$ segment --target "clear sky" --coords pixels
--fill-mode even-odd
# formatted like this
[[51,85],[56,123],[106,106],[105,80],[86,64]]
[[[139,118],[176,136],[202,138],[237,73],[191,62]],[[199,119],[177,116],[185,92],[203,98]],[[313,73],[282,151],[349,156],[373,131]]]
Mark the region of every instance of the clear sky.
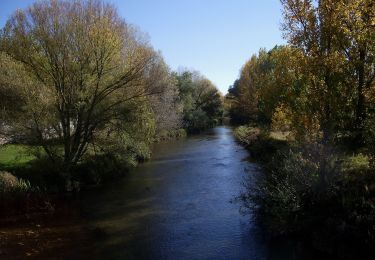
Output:
[[[148,34],[154,48],[161,51],[166,61],[172,69],[176,70],[181,67],[198,70],[207,77],[224,93],[238,76],[241,67],[251,55],[263,47],[269,49],[276,45],[285,43],[280,30],[281,17],[281,6],[279,0],[106,0],[117,6],[120,14],[128,22],[136,25],[144,32]],[[36,0],[0,0],[0,27],[3,27],[6,20],[17,8],[24,8]]]

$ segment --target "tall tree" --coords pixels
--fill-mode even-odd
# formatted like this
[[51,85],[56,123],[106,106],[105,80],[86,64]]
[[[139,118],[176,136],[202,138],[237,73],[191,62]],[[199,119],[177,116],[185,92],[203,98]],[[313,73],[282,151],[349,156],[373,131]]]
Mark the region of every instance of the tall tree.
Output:
[[284,8],[284,23],[283,27],[285,35],[292,47],[299,48],[304,52],[309,70],[309,83],[311,91],[316,93],[320,100],[320,107],[318,105],[321,128],[324,134],[324,139],[328,141],[332,136],[337,126],[337,122],[339,107],[342,102],[339,98],[342,97],[340,88],[342,87],[340,79],[343,77],[343,66],[344,57],[339,51],[339,47],[337,43],[337,27],[335,22],[336,14],[337,1],[333,0],[321,0],[317,1],[309,0],[281,0]]
[[345,55],[345,73],[348,77],[346,84],[348,84],[353,94],[354,118],[351,122],[357,132],[357,137],[359,142],[363,141],[362,133],[367,116],[368,110],[371,105],[367,100],[371,88],[374,88],[375,76],[375,1],[365,0],[359,0],[347,1],[341,0],[337,6],[336,13],[335,23],[338,29],[337,39],[342,53]]
[[351,1],[341,0],[321,0],[317,1],[309,0],[281,0],[284,7],[284,30],[291,45],[303,50],[308,61],[309,75],[311,88],[321,99],[321,114],[320,118],[322,129],[327,137],[335,131],[355,131],[358,143],[363,144],[363,132],[370,103],[366,101],[374,84],[375,75],[374,50],[375,30],[374,23],[375,19],[374,2],[370,0],[355,0]]
[[222,104],[223,102],[221,94],[213,84],[213,83],[198,73],[186,70],[176,74],[177,84],[179,89],[181,101],[183,108],[183,118],[185,127],[190,131],[199,131],[203,129],[214,125],[218,123],[222,116]]
[[[146,96],[161,92],[160,85],[150,83],[145,77],[158,61],[157,55],[138,32],[119,17],[114,7],[96,0],[80,1],[53,0],[49,1],[38,1],[25,11],[18,10],[8,21],[1,34],[0,47],[7,55],[20,64],[32,83],[24,91],[24,125],[44,148],[49,157],[54,161],[62,161],[64,169],[68,172],[71,166],[77,163],[87,151],[89,144],[93,142],[95,135],[101,131],[109,132],[117,122],[123,122],[128,116],[130,105],[136,100],[143,101]],[[61,157],[55,143],[63,143],[64,153]]]

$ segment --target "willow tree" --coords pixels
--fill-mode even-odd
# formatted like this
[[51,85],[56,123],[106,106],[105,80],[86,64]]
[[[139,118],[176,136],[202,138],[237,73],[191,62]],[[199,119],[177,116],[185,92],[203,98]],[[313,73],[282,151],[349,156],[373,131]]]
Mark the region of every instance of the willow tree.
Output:
[[[25,128],[44,148],[51,160],[62,163],[65,172],[69,172],[70,167],[78,162],[86,152],[97,133],[109,133],[116,130],[116,126],[126,122],[127,115],[131,107],[135,108],[150,95],[161,92],[160,85],[150,83],[145,77],[160,60],[153,50],[136,30],[120,18],[113,6],[94,0],[82,1],[52,0],[50,1],[38,1],[26,10],[15,12],[7,22],[1,34],[0,49],[21,67],[30,84],[22,85],[23,101],[22,123]],[[64,148],[62,154],[60,150],[61,143]]]

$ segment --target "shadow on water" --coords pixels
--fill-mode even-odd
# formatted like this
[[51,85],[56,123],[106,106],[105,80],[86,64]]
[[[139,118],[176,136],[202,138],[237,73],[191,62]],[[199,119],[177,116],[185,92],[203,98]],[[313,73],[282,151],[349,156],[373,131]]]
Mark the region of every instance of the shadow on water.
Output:
[[114,258],[161,259],[183,258],[206,259],[299,259],[295,245],[265,242],[259,229],[250,221],[250,217],[241,215],[239,211],[239,204],[230,202],[241,192],[243,178],[257,169],[256,165],[243,159],[248,157],[247,151],[236,143],[229,127],[218,127],[205,133],[182,140],[155,145],[153,159],[141,165],[132,171],[129,177],[106,187],[100,192],[85,193],[81,201],[81,212],[94,239],[91,251],[93,255]]
[[[240,214],[238,203],[230,203],[241,193],[244,176],[252,174],[257,170],[256,164],[247,161],[248,153],[234,141],[230,127],[218,127],[205,133],[182,140],[155,145],[152,159],[133,170],[128,177],[96,190],[87,191],[79,195],[77,210],[81,226],[72,236],[77,236],[75,243],[62,251],[54,251],[54,257],[67,256],[78,258],[141,259],[174,259],[178,258],[197,259],[302,259],[307,259],[307,253],[288,241],[281,243],[267,243],[257,226],[250,221],[250,216]],[[84,237],[85,243],[79,241],[80,237]]]

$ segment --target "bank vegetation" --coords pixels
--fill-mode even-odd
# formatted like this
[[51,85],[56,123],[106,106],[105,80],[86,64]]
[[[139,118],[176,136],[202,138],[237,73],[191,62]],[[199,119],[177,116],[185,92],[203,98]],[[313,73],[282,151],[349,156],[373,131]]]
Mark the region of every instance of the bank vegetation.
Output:
[[282,0],[284,19],[282,28],[288,44],[268,50],[262,49],[250,58],[242,68],[239,77],[230,88],[226,98],[226,107],[233,123],[245,125],[236,129],[235,133],[239,141],[249,148],[252,156],[261,162],[264,174],[256,180],[256,185],[246,181],[246,191],[241,195],[246,209],[250,209],[273,236],[296,235],[307,240],[319,249],[343,257],[358,257],[358,252],[372,252],[375,239],[375,54],[375,11],[374,1],[365,0],[347,1],[312,1]]

